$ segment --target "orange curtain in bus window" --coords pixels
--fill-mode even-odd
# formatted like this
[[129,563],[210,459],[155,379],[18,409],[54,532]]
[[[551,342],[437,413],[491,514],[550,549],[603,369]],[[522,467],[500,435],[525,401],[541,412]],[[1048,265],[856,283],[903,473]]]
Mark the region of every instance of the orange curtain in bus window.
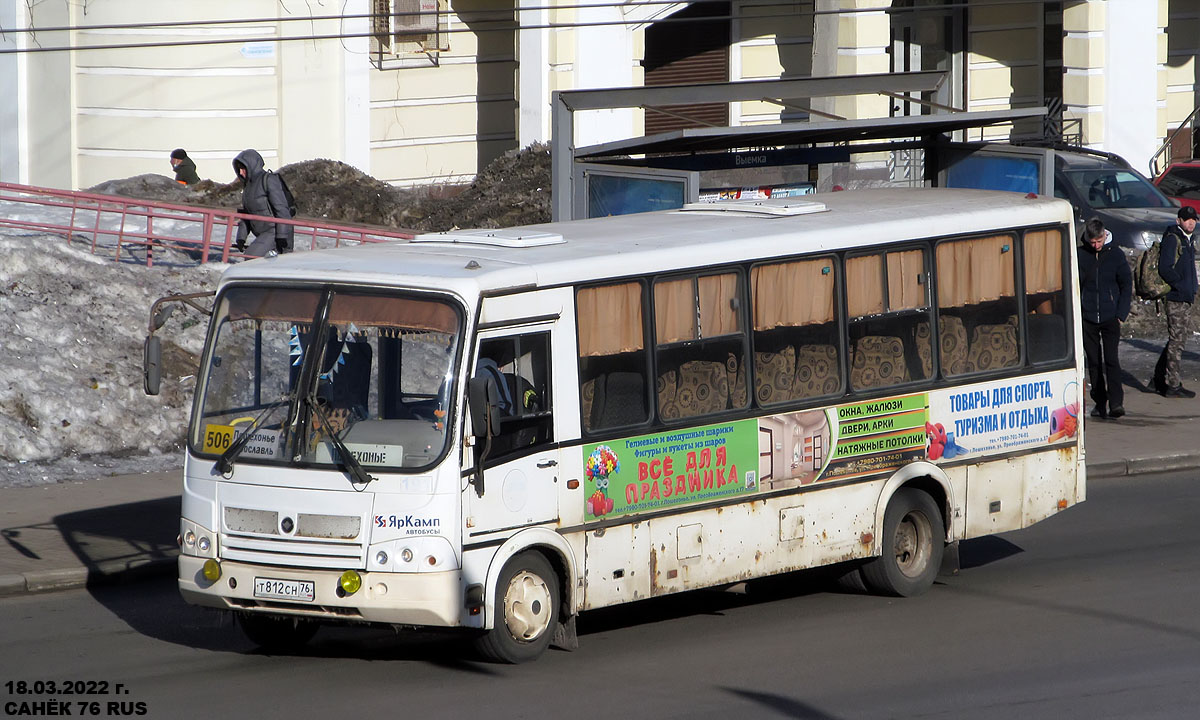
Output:
[[700,316],[700,336],[706,338],[732,334],[740,332],[739,312],[737,304],[738,274],[728,273],[719,275],[703,276],[699,278],[698,285]]
[[940,307],[958,307],[1015,296],[1013,257],[1014,237],[1007,235],[990,237],[940,243],[937,247],[938,299]]
[[696,326],[697,314],[694,278],[689,277],[680,279],[660,281],[654,284],[654,294],[656,334],[657,345],[693,340],[698,338]]
[[868,255],[848,258],[846,264],[847,309],[849,317],[856,318],[883,313],[885,309],[882,264],[881,255]]
[[643,321],[641,284],[635,282],[581,289],[578,293],[576,301],[580,352],[580,357],[603,356],[643,350]]
[[1024,257],[1026,285],[1027,294],[1052,293],[1062,290],[1062,234],[1060,229],[1027,232],[1025,236]]
[[924,308],[927,304],[925,291],[923,250],[917,249],[887,253],[888,289],[888,302],[889,310],[893,311]]
[[791,327],[830,322],[834,319],[834,303],[835,273],[832,258],[819,259],[757,266],[752,269],[751,277],[754,329],[758,331],[787,326]]

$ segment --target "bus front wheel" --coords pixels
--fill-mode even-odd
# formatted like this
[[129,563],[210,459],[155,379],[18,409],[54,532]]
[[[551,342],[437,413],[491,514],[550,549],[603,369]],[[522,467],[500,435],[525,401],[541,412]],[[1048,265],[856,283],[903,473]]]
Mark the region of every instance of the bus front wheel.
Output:
[[559,614],[559,592],[557,576],[543,555],[531,551],[515,556],[505,565],[497,581],[493,628],[478,639],[476,645],[481,654],[490,660],[513,664],[533,660],[546,650],[552,640]]
[[289,653],[297,651],[305,645],[319,629],[319,625],[312,621],[289,617],[277,617],[252,613],[238,612],[237,617],[238,623],[246,637],[266,651],[277,653]]
[[945,532],[941,514],[935,502],[927,493],[911,488],[901,488],[891,499],[885,512],[883,536],[881,540],[882,554],[861,567],[863,580],[872,591],[880,594],[907,597],[922,594],[931,587],[939,570],[943,554]]

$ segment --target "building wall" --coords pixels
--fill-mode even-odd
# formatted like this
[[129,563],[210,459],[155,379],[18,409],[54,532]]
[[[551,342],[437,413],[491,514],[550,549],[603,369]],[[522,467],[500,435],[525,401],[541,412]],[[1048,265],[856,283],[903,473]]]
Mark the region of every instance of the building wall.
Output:
[[[993,5],[983,1],[967,8],[968,47],[967,70],[967,109],[973,111],[1014,109],[1041,106],[1044,100],[1042,86],[1044,5],[1040,2]],[[973,132],[971,139],[995,140],[1008,138],[1014,131],[1011,125],[997,125]],[[1015,128],[1014,132],[1028,134],[1040,132],[1040,123],[1035,127],[1031,125]]]
[[1200,4],[1192,0],[1166,0],[1167,28],[1164,39],[1166,56],[1163,72],[1164,76],[1166,104],[1163,121],[1162,134],[1164,138],[1180,126],[1200,103],[1200,84],[1200,66],[1197,62],[1197,57],[1200,53]]
[[[73,33],[72,43],[89,46],[234,40],[230,43],[76,51],[70,81],[74,90],[75,154],[71,185],[84,188],[108,179],[146,173],[171,174],[167,156],[174,147],[186,147],[201,176],[224,182],[234,179],[230,160],[243,148],[257,148],[271,168],[304,156],[311,145],[298,133],[291,134],[296,147],[286,148],[282,115],[300,112],[297,94],[322,92],[308,76],[317,61],[339,66],[335,58],[311,58],[310,43],[277,43],[272,40],[288,32],[308,32],[308,25],[257,22],[237,25],[209,25],[143,30],[81,30]],[[210,0],[200,11],[191,3],[170,0],[155,4],[155,21],[197,21],[209,17],[250,19],[275,16],[279,8],[269,0]],[[72,3],[72,24],[80,26],[146,22],[145,7],[135,3],[97,3],[86,9]],[[327,135],[331,129],[330,112],[319,105],[303,115],[314,131]],[[53,7],[57,3],[45,3],[37,7]]]
[[459,0],[449,10],[444,23],[448,31],[440,52],[430,54],[415,50],[386,63],[383,70],[371,69],[370,136],[371,171],[376,178],[402,186],[460,182],[469,180],[490,161],[518,145],[516,34],[509,27],[500,32],[487,29],[501,24],[494,21],[514,18],[514,6],[512,0]]
[[[72,174],[74,123],[70,77],[71,59],[69,54],[60,51],[22,54],[18,61],[19,74],[17,90],[22,91],[23,108],[18,111],[19,144],[18,153],[23,166],[18,173],[23,183],[52,187],[70,187]],[[67,5],[34,6],[37,12],[33,26],[60,27],[71,24]],[[61,46],[70,42],[66,33],[27,34],[17,41],[28,47],[40,45],[46,47]],[[29,12],[29,8],[21,9],[23,2],[17,11],[19,16]]]
[[[773,0],[745,0],[734,4],[733,42],[731,48],[731,81],[805,78],[812,75],[813,38],[813,16],[814,4],[812,0],[798,0],[780,3]],[[756,125],[808,119],[807,105],[796,104],[790,107],[764,101],[735,102],[731,112],[731,125]]]
[[[444,0],[442,44],[430,52],[397,53],[379,68],[372,64],[366,38],[277,42],[288,35],[365,34],[370,24],[360,20],[292,22],[277,0],[159,0],[150,18],[143,3],[79,3],[0,0],[0,24],[36,27],[237,18],[269,20],[145,30],[97,30],[0,37],[6,48],[34,40],[44,46],[227,40],[233,42],[168,48],[102,49],[0,56],[0,92],[19,100],[0,109],[0,178],[58,187],[88,187],[103,180],[151,172],[170,175],[167,155],[173,147],[186,147],[204,178],[231,179],[230,159],[245,146],[260,150],[271,167],[317,157],[341,159],[393,184],[414,185],[468,180],[497,155],[535,140],[549,140],[549,93],[555,90],[641,85],[646,26],[686,6],[631,2],[615,8],[606,0],[543,9],[546,3],[511,0]],[[1195,0],[1064,0],[1062,13],[1065,116],[1080,119],[1085,145],[1132,153],[1136,163],[1198,104],[1196,56],[1200,46],[1200,7]],[[731,80],[889,72],[895,20],[888,0],[735,0],[730,53]],[[1031,107],[1045,101],[1044,3],[972,0],[966,9],[962,105],[971,110]],[[580,113],[575,143],[583,145],[640,134],[645,123],[640,109]],[[815,100],[809,106],[852,119],[888,116],[895,103],[882,95]],[[807,118],[808,109],[760,101],[734,105],[731,124],[759,124]],[[364,13],[373,6],[371,0],[347,0],[344,13]],[[496,19],[522,22],[526,30],[489,31]],[[1001,127],[974,136],[1003,140],[1013,130]]]

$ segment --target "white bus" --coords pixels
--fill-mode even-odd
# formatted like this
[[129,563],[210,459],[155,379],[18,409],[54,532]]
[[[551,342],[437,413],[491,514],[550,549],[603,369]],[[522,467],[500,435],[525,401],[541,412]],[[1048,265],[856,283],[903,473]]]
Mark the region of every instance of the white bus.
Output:
[[[507,663],[533,659],[551,644],[573,647],[577,613],[630,601],[836,563],[871,592],[907,596],[926,591],[959,540],[1026,527],[1085,500],[1081,353],[1071,207],[1053,198],[968,189],[854,191],[497,230],[423,235],[409,242],[294,254],[232,266],[218,284],[197,382],[184,473],[178,585],[188,602],[235,611],[248,637],[265,646],[297,647],[324,621],[473,630],[484,655]],[[147,342],[147,389],[157,387],[157,337]]]

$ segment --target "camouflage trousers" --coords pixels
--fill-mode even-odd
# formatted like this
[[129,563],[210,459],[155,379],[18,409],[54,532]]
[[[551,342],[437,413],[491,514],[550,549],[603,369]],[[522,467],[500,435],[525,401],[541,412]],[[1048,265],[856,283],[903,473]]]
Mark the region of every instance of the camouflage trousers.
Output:
[[1181,386],[1180,366],[1181,357],[1189,332],[1191,303],[1164,300],[1168,334],[1168,339],[1158,363],[1161,376],[1156,371],[1155,384],[1160,391]]

